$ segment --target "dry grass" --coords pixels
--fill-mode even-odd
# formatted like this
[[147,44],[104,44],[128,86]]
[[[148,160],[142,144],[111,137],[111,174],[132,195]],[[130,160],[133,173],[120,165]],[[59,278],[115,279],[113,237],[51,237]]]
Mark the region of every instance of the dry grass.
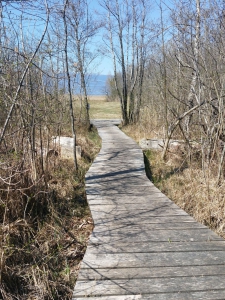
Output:
[[106,96],[104,95],[89,95],[88,97],[89,101],[95,101],[93,100],[100,101],[106,101]]
[[125,133],[137,142],[138,142],[142,139],[149,139],[157,137],[155,136],[157,135],[153,132],[149,132],[147,128],[141,124],[136,124],[138,125],[128,125],[124,126],[121,128],[124,133]]
[[208,173],[206,177],[204,173],[200,170],[190,168],[185,170],[180,174],[176,174],[167,180],[166,185],[162,184],[162,189],[166,191],[169,196],[174,202],[191,215],[198,221],[203,224],[209,227],[225,238],[225,212],[224,208],[225,200],[225,183],[219,187],[217,186],[216,179],[213,178],[213,174]]
[[1,221],[0,230],[0,299],[7,300],[17,299],[21,300],[71,299],[72,291],[75,284],[80,262],[84,254],[88,238],[93,226],[91,215],[86,200],[84,186],[84,176],[100,146],[100,140],[97,136],[97,132],[95,131],[79,133],[86,138],[79,139],[83,149],[83,155],[79,162],[79,172],[74,174],[72,161],[59,158],[54,162],[54,166],[33,185],[30,176],[29,167],[25,167],[18,157],[13,153],[11,158],[7,157],[7,163],[3,163],[5,155],[1,155],[0,210],[0,217]]
[[145,151],[145,154],[148,159],[150,167],[150,173],[151,179],[157,187],[180,207],[195,218],[199,222],[209,227],[221,236],[225,238],[225,183],[219,186],[217,185],[217,181],[215,175],[212,171],[208,170],[204,173],[196,161],[190,167],[184,155],[184,154],[178,152],[174,153],[170,153],[166,162],[162,161],[161,154],[160,152],[152,151]]
[[90,118],[93,119],[120,119],[121,117],[121,112],[120,103],[117,101],[109,102],[105,100],[90,100]]
[[160,138],[164,137],[164,132],[163,128],[158,125],[157,116],[151,111],[147,107],[143,108],[142,107],[140,121],[136,124],[128,125],[123,127],[122,129],[125,133],[131,137],[137,142],[138,142],[142,139],[149,139]]

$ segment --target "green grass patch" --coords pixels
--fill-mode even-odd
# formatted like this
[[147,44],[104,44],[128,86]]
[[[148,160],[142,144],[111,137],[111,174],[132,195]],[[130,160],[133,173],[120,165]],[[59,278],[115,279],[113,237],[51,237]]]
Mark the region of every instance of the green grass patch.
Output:
[[120,119],[121,117],[121,112],[120,103],[117,101],[109,102],[105,100],[89,100],[90,106],[90,118],[93,119]]

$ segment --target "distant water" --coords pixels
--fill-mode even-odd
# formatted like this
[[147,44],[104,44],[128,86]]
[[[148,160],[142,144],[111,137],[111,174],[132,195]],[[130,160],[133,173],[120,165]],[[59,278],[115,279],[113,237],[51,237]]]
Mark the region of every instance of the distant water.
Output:
[[105,75],[98,75],[92,74],[88,76],[87,77],[87,82],[88,94],[91,95],[106,95],[107,91],[107,79],[111,76]]
[[[113,76],[107,75],[90,74],[86,76],[87,90],[87,94],[90,95],[106,95],[107,93],[107,79]],[[78,74],[76,77],[71,74],[71,81],[72,93],[75,94],[79,94],[81,93],[80,86],[80,77]],[[59,89],[65,90],[66,92],[68,91],[68,87],[66,75],[62,73],[58,75],[62,78],[59,81]],[[54,89],[54,82],[49,82],[48,85],[50,89]],[[48,80],[48,78],[47,77],[46,80],[46,84]]]
[[[87,88],[87,94],[90,95],[106,95],[107,93],[107,79],[112,76],[106,75],[100,75],[94,74],[90,74],[85,76],[86,80]],[[76,78],[75,78],[71,76],[71,80],[74,94],[79,94],[81,93],[80,88],[80,78],[77,74]]]

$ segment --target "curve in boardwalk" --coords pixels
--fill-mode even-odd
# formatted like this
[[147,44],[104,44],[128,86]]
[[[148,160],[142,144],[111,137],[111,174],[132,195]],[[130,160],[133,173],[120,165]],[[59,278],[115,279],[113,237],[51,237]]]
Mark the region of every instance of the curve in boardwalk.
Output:
[[148,299],[180,299],[225,299],[225,241],[204,226],[199,224],[189,215],[179,208],[156,188],[146,177],[144,167],[142,151],[134,141],[128,137],[109,121],[97,121],[95,122],[102,140],[102,149],[86,176],[86,187],[87,197],[95,224],[86,253],[83,260],[73,295],[73,299],[129,300]]

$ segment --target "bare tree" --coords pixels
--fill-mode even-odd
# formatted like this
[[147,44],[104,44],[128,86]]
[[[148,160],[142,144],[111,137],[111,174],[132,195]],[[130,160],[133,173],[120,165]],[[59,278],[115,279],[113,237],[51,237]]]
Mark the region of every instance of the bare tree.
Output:
[[33,61],[42,43],[46,33],[48,27],[49,19],[49,10],[47,4],[48,3],[44,3],[46,4],[47,17],[46,20],[46,24],[42,35],[34,51],[28,61],[24,70],[18,86],[15,94],[12,100],[12,103],[10,108],[1,133],[0,138],[0,146],[4,139],[5,133],[9,124],[13,112],[16,106],[18,99],[19,94],[21,90],[23,83],[29,69],[29,68]]
[[71,86],[70,74],[69,70],[68,53],[68,37],[67,20],[66,13],[68,5],[68,0],[66,0],[64,4],[63,15],[64,26],[65,40],[65,48],[64,48],[66,63],[66,70],[68,86],[69,98],[70,115],[71,119],[71,123],[73,139],[74,143],[73,145],[74,165],[75,170],[79,169],[78,168],[77,164],[76,151],[76,139],[75,122],[74,113],[73,102]]
[[96,33],[98,29],[99,25],[93,17],[89,10],[89,3],[85,0],[70,0],[68,3],[69,8],[67,16],[68,20],[70,41],[72,51],[76,60],[74,63],[77,74],[79,74],[79,78],[81,89],[82,103],[86,125],[89,127],[90,125],[89,109],[88,96],[87,86],[88,80],[88,67],[90,62],[92,62],[95,57],[95,54],[90,52],[88,48],[90,42],[92,38]]
[[105,0],[100,3],[106,12],[106,16],[105,27],[107,31],[105,39],[109,42],[108,47],[110,50],[114,67],[114,81],[118,96],[120,100],[123,120],[124,125],[130,122],[137,122],[139,118],[140,110],[142,99],[142,91],[146,57],[146,46],[147,34],[146,29],[147,9],[147,5],[145,1],[132,0],[130,4],[129,0],[122,4],[119,0],[111,1]]

